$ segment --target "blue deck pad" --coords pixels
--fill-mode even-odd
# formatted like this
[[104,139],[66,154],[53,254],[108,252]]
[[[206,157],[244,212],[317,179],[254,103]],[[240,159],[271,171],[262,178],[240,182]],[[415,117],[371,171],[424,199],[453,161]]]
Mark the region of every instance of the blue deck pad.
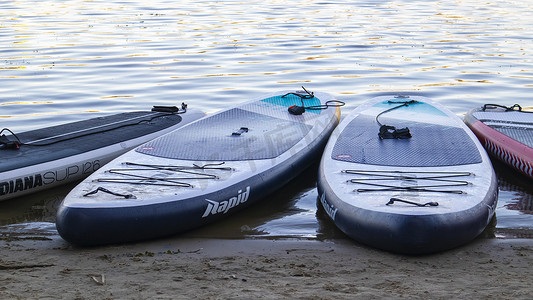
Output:
[[[285,120],[237,108],[234,108],[198,121],[188,126],[184,127],[141,146],[135,151],[146,154],[166,158],[199,161],[225,161],[269,159],[279,156],[300,141],[311,130],[312,126],[302,123]],[[241,131],[241,135],[232,135],[233,132]],[[248,132],[239,129],[243,127],[248,128]]]
[[[295,105],[298,106],[302,106],[302,99],[296,95],[290,94],[282,98],[283,95],[275,96],[261,100],[261,101],[277,105],[288,107]],[[310,99],[303,99],[303,103],[305,107],[313,106],[317,106],[321,105],[321,101],[316,96]],[[308,109],[307,112],[319,114],[322,113],[320,109],[311,110],[313,109]]]
[[[411,139],[388,139],[382,140],[378,137],[379,127],[374,116],[360,115],[352,120],[341,133],[332,152],[332,159],[342,161],[365,164],[391,166],[420,167],[426,167],[460,165],[480,163],[482,159],[477,147],[470,137],[462,128],[409,121],[409,122],[394,120],[393,126],[397,128],[408,127],[412,135]],[[387,119],[383,116],[383,123],[388,124]]]

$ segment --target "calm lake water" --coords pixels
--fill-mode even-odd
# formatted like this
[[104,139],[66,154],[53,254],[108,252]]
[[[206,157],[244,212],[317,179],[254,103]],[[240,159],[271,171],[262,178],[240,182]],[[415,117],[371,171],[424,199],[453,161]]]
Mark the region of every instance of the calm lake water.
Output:
[[[533,1],[480,1],[476,0],[408,1],[353,1],[272,0],[222,1],[182,0],[122,1],[78,0],[66,1],[0,1],[0,128],[6,127],[17,132],[119,112],[150,109],[152,105],[175,105],[185,102],[191,107],[212,112],[274,90],[296,89],[303,85],[309,90],[329,92],[348,104],[343,109],[344,115],[372,96],[401,91],[420,94],[440,102],[459,115],[485,103],[508,105],[518,103],[524,107],[533,106]],[[316,164],[295,180],[272,194],[269,201],[253,207],[219,223],[185,234],[206,237],[292,237],[318,239],[339,238],[343,236],[316,208]],[[500,180],[500,194],[496,217],[485,233],[486,237],[513,238],[533,238],[533,190],[529,181],[497,163],[496,167]],[[0,226],[29,222],[54,222],[56,207],[73,185],[35,195],[0,203]]]

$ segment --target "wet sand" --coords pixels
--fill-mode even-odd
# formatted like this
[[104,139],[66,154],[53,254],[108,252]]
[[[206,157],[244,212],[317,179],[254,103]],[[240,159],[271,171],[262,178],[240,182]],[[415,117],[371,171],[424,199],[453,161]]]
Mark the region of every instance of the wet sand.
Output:
[[465,246],[437,254],[422,256],[407,256],[394,254],[366,247],[348,239],[339,239],[324,241],[297,239],[276,240],[258,239],[212,239],[176,237],[139,243],[88,248],[73,247],[61,239],[53,229],[53,222],[36,230],[10,228],[9,233],[0,232],[0,299],[263,299],[354,299],[390,298],[427,299],[453,298],[480,299],[529,299],[533,293],[532,281],[533,277],[533,241],[529,239],[494,239],[480,238]]

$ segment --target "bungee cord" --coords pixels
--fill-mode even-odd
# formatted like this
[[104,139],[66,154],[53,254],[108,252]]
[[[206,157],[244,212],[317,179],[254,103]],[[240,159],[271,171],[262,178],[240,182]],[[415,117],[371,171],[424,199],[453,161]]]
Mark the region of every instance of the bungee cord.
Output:
[[[98,178],[94,180],[98,182],[117,183],[143,185],[165,186],[186,187],[194,187],[193,185],[187,182],[182,182],[185,180],[194,180],[219,179],[218,175],[192,171],[195,170],[212,170],[231,171],[235,169],[228,167],[221,167],[225,162],[208,164],[202,166],[195,164],[191,166],[169,165],[159,165],[141,164],[129,162],[124,162],[125,165],[139,167],[137,168],[120,168],[107,170],[106,173],[117,175],[122,177],[110,178]],[[156,171],[163,171],[174,172],[177,176],[164,177],[149,175],[143,175],[144,172],[153,172]]]
[[[433,172],[415,171],[411,172],[407,171],[389,171],[377,170],[373,171],[359,170],[343,170],[342,173],[357,175],[370,176],[366,178],[349,179],[347,182],[374,187],[378,188],[359,188],[354,190],[354,192],[398,191],[426,192],[464,194],[465,192],[461,190],[447,189],[442,188],[467,186],[472,184],[465,180],[446,179],[448,178],[467,177],[474,175],[469,172],[437,171]],[[375,181],[426,181],[435,184],[427,184],[412,186],[401,186],[393,184],[377,183]]]

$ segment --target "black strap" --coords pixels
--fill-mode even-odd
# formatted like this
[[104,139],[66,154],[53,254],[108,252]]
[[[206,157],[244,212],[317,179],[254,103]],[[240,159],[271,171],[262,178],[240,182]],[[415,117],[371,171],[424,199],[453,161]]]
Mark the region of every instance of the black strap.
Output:
[[436,202],[428,202],[423,204],[410,201],[397,198],[390,198],[389,202],[385,204],[387,205],[391,205],[395,203],[393,202],[402,202],[407,204],[411,204],[420,207],[436,206],[440,205]]
[[501,108],[505,109],[505,111],[516,111],[526,113],[533,113],[533,112],[529,111],[522,111],[522,107],[518,104],[514,104],[514,105],[508,107],[503,105],[495,104],[485,104],[482,109],[484,111],[486,111],[488,109],[493,109],[498,107]]
[[121,197],[123,197],[126,199],[135,199],[137,198],[133,195],[131,194],[122,194],[114,192],[102,187],[98,187],[98,188],[83,195],[84,197],[87,196],[95,194],[101,191],[109,194]]
[[293,92],[285,94],[286,95],[280,96],[283,98],[289,95],[295,95],[301,98],[302,100],[302,107],[303,105],[303,99],[311,99],[315,97],[313,92],[310,92],[302,86],[302,89],[306,92],[304,93],[297,93]]
[[[19,139],[10,129],[6,128],[5,128],[0,131],[0,150],[16,150],[20,149],[20,145],[22,144]],[[5,131],[6,131],[10,133],[17,140],[10,140],[5,134],[1,134]]]
[[181,105],[181,110],[176,106],[153,106],[152,110],[150,111],[157,112],[163,112],[177,114],[181,114],[186,113],[187,109],[187,104],[183,103]]
[[250,130],[246,127],[242,127],[238,130],[233,132],[232,135],[233,136],[240,136],[244,133],[246,133]]

